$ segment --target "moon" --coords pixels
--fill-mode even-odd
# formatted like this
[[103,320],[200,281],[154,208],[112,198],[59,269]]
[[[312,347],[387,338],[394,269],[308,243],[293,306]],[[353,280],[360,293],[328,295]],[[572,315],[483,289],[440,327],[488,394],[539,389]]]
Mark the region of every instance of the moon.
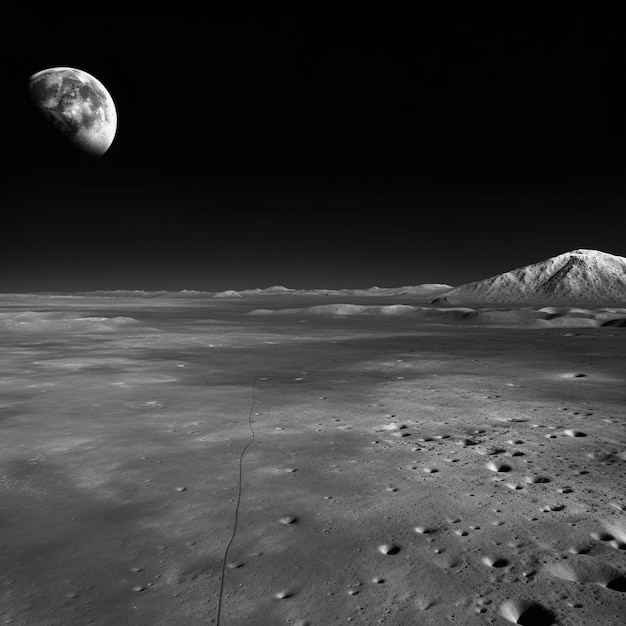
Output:
[[68,67],[54,67],[39,71],[29,78],[28,88],[31,99],[38,109],[61,135],[81,150],[94,156],[102,156],[111,146],[117,130],[117,111],[113,100],[109,92],[99,80],[87,72],[80,69]]

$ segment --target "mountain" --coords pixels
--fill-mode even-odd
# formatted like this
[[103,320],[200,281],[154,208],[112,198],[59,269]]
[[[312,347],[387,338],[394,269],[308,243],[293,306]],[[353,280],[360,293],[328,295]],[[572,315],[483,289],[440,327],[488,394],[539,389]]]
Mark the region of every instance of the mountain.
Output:
[[563,304],[590,303],[626,303],[626,258],[595,250],[585,249],[577,249],[554,257],[482,280],[461,285],[452,289],[433,301],[435,303],[447,302],[451,304],[476,302],[495,303],[559,303]]

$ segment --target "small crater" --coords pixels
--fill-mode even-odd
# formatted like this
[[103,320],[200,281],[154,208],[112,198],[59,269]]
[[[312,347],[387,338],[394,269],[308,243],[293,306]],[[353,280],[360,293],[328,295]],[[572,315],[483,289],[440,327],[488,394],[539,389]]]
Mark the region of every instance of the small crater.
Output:
[[505,558],[497,557],[486,556],[482,558],[482,562],[487,565],[494,568],[503,568],[509,565],[509,561]]
[[437,601],[427,596],[417,597],[416,604],[417,608],[422,611],[426,611],[436,605]]
[[554,512],[563,510],[565,507],[565,505],[558,503],[552,503],[544,506],[539,509],[543,512]]
[[618,461],[618,457],[613,453],[610,453],[597,451],[593,452],[587,453],[587,457],[595,461],[608,465],[614,464]]
[[550,626],[555,623],[555,616],[553,612],[537,603],[526,600],[506,600],[500,607],[499,613],[503,618],[512,623],[524,626]]
[[535,476],[529,476],[525,478],[525,481],[530,484],[542,484],[551,482],[551,479],[545,476],[537,475]]
[[383,425],[377,430],[377,432],[388,431],[392,431],[390,432],[403,430],[407,428],[407,424],[390,423],[389,424]]
[[547,609],[539,605],[535,605],[524,612],[518,619],[517,624],[524,626],[549,626],[555,623],[555,615]]
[[486,465],[487,469],[496,472],[509,472],[513,469],[511,466],[505,463],[495,462],[492,461]]
[[401,549],[400,546],[394,543],[387,544],[383,544],[378,547],[378,551],[386,555],[395,555],[399,553]]
[[567,429],[563,432],[566,436],[575,437],[585,437],[588,435],[582,431],[577,430],[573,429]]
[[588,557],[584,557],[576,562],[558,562],[548,566],[547,571],[552,575],[563,580],[584,583],[595,583],[615,591],[626,592],[626,576],[606,565],[601,563],[596,563],[588,561]]
[[467,438],[463,438],[459,440],[458,439],[457,444],[463,447],[465,447],[477,445],[477,442],[471,439]]
[[614,540],[615,540],[615,538],[612,534],[605,532],[600,531],[602,532],[597,532],[591,533],[591,537],[594,539],[605,542],[610,542]]

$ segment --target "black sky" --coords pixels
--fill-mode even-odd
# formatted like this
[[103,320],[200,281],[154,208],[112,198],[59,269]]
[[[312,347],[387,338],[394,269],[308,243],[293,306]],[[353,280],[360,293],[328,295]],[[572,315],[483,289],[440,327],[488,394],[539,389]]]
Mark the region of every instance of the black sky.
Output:
[[[460,283],[476,280],[579,247],[595,248],[626,257],[623,234],[626,226],[626,30],[585,20],[487,23],[455,21],[353,24],[297,19],[266,20],[213,18],[212,14],[108,17],[29,13],[6,18],[2,46],[2,204],[4,217],[0,292],[111,289],[241,289],[279,284],[299,288],[393,286],[434,282]],[[75,66],[96,75],[110,90],[118,110],[118,133],[110,150],[100,159],[79,152],[47,128],[27,98],[26,83],[33,72],[59,65]]]

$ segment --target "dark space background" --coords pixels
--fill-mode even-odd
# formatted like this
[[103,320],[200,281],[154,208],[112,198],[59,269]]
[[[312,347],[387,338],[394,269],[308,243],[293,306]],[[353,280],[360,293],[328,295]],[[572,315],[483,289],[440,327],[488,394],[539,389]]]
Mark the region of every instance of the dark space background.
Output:
[[[4,18],[2,44],[2,244],[0,248],[0,292],[118,289],[193,289],[213,291],[283,285],[296,288],[358,288],[443,282],[455,285],[477,280],[577,248],[594,248],[626,257],[626,30],[608,19],[599,24],[585,18],[564,20],[373,20],[367,24],[347,20],[267,19],[216,16],[210,12],[193,14],[103,15],[21,12]],[[27,82],[32,73],[57,65],[84,69],[105,83],[117,105],[118,131],[111,149],[99,159],[80,152],[47,126],[27,97]]]

